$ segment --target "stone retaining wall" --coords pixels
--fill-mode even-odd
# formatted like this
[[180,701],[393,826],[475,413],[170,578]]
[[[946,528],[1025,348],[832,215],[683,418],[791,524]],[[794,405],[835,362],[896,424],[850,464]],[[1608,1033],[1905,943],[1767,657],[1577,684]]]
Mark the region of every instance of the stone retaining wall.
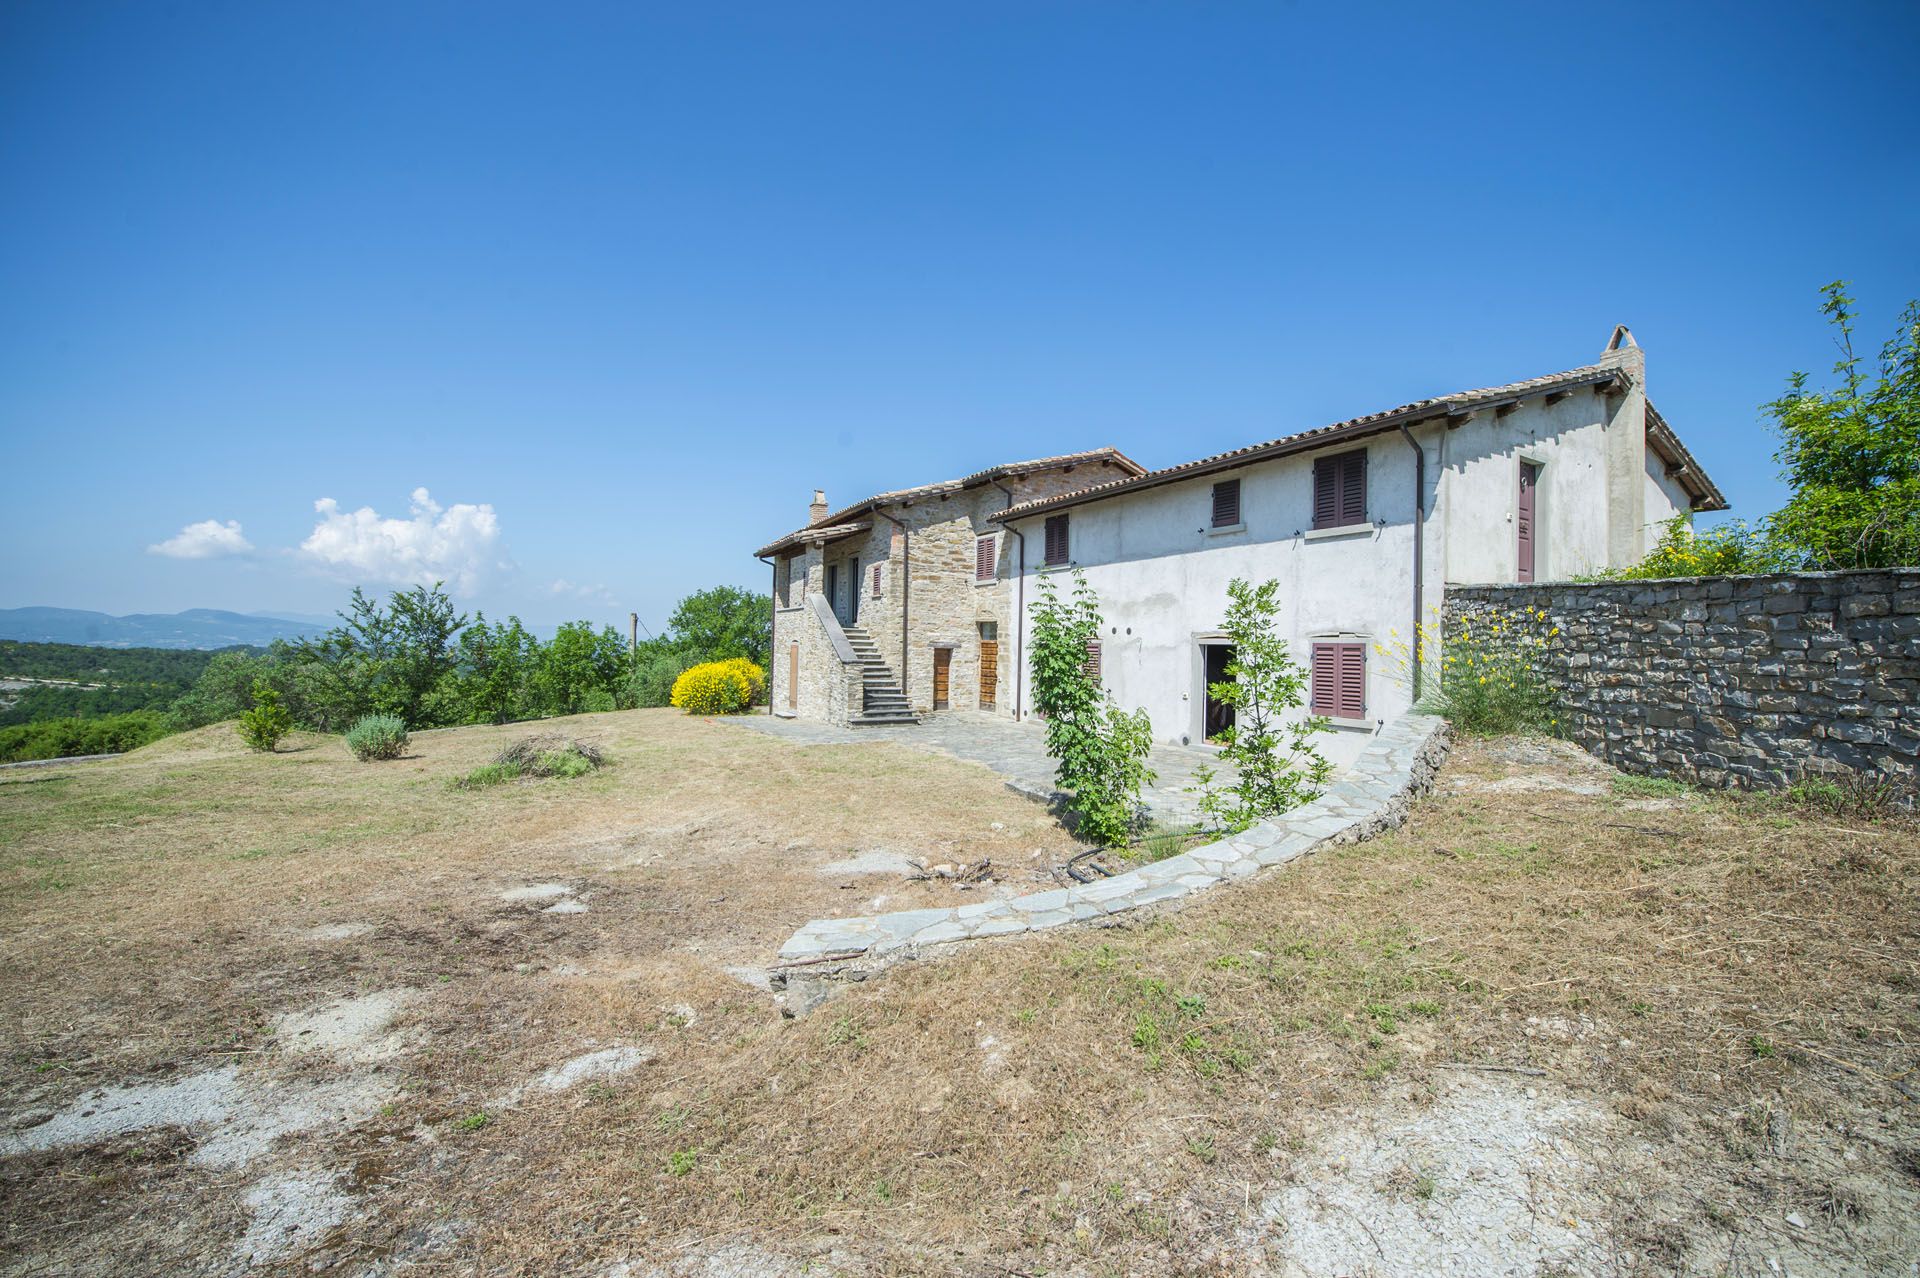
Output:
[[999,900],[862,917],[815,920],[802,927],[780,950],[781,964],[773,969],[774,988],[788,991],[788,1010],[806,1010],[825,994],[818,982],[838,978],[860,979],[875,967],[929,947],[986,937],[1009,935],[1093,920],[1171,900],[1296,859],[1325,846],[1361,840],[1402,822],[1414,798],[1426,791],[1446,752],[1447,734],[1443,720],[1411,714],[1384,727],[1347,773],[1316,800],[1244,832],[1114,877]]
[[1448,588],[1444,616],[1448,635],[1465,620],[1540,608],[1560,631],[1541,652],[1566,734],[1594,754],[1626,770],[1711,786],[1779,788],[1813,772],[1854,772],[1890,781],[1911,799],[1920,781],[1920,568],[1577,584],[1487,585]]

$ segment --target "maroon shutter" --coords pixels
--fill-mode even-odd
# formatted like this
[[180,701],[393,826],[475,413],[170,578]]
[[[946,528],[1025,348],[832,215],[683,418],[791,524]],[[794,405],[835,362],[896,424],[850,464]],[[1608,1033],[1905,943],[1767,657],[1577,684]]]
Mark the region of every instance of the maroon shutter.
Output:
[[976,542],[976,581],[992,581],[996,575],[996,538],[990,535],[979,537]]
[[1366,522],[1366,451],[1360,450],[1335,456],[1317,459],[1314,468],[1314,494],[1313,527],[1318,528],[1338,527]]
[[1315,715],[1352,719],[1363,719],[1366,714],[1366,645],[1362,643],[1325,643],[1313,643],[1311,650],[1309,711]]
[[1317,716],[1330,716],[1338,713],[1338,659],[1335,644],[1315,643],[1311,649],[1310,684],[1310,713]]
[[1336,526],[1339,521],[1339,505],[1337,497],[1338,471],[1337,458],[1321,458],[1316,460],[1314,467],[1314,486],[1313,527],[1317,529]]
[[1236,479],[1215,483],[1212,490],[1212,527],[1217,528],[1229,527],[1241,523],[1240,508],[1240,481]]
[[871,598],[880,599],[882,583],[882,565],[877,563],[872,566],[871,581]]
[[1102,647],[1100,642],[1096,640],[1089,640],[1086,644],[1086,656],[1084,666],[1089,676],[1096,685],[1100,684],[1102,677]]
[[1046,518],[1044,529],[1045,564],[1049,566],[1065,565],[1069,560],[1068,515],[1061,514]]
[[1366,518],[1366,466],[1367,454],[1362,451],[1347,455],[1341,478],[1340,501],[1341,524],[1353,524],[1363,522]]
[[1365,645],[1357,643],[1339,644],[1339,714],[1343,717],[1357,719],[1364,718],[1366,714],[1365,683]]

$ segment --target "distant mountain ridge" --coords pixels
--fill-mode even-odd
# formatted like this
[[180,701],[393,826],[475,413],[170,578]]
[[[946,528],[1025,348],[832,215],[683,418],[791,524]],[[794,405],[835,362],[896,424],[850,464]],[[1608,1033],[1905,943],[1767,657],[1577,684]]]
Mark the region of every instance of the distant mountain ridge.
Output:
[[328,626],[285,617],[257,614],[251,615],[212,609],[191,609],[171,614],[132,614],[120,617],[94,611],[46,607],[0,609],[0,639],[28,642],[51,642],[117,648],[142,647],[188,649],[211,649],[243,644],[263,647],[277,639],[298,639],[323,634]]

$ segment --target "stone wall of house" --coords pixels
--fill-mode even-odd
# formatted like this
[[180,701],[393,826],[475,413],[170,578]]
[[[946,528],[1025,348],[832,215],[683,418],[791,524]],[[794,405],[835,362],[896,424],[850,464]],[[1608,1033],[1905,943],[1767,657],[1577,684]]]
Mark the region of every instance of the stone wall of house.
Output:
[[1561,724],[1584,748],[1626,770],[1711,786],[1778,788],[1813,773],[1850,771],[1890,780],[1910,797],[1920,785],[1920,568],[1581,584],[1449,586],[1444,604],[1447,634],[1465,620],[1540,608],[1560,631],[1540,652],[1559,699]]
[[[904,691],[915,712],[924,715],[933,709],[935,649],[949,648],[949,708],[974,709],[980,706],[980,627],[984,622],[997,628],[1000,646],[994,703],[998,712],[1010,714],[1013,706],[1012,580],[1016,572],[1015,540],[987,518],[1010,504],[1007,495],[989,485],[888,505],[885,515],[874,513],[870,530],[827,545],[819,568],[809,578],[812,591],[824,591],[824,564],[839,565],[839,578],[849,580],[857,558],[860,590],[858,626],[868,631],[888,668],[901,677],[903,568],[910,577]],[[1106,460],[1004,480],[1016,503],[1117,479],[1124,473]],[[991,583],[975,582],[976,538],[995,535],[998,572]],[[880,591],[873,592],[874,564],[881,565]],[[819,717],[802,706],[805,717]],[[803,670],[803,698],[808,682]]]

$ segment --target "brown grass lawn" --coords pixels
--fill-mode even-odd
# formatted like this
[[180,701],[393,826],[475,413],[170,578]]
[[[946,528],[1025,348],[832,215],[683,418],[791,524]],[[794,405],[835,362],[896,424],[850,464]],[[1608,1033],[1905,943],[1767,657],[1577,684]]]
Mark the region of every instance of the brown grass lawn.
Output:
[[[349,1273],[604,1274],[620,1260],[735,1262],[739,1273],[1276,1273],[1257,1219],[1262,1198],[1311,1180],[1324,1141],[1360,1122],[1437,1105],[1462,1079],[1569,1099],[1604,1119],[1586,1159],[1598,1244],[1571,1272],[1763,1273],[1765,1255],[1789,1255],[1797,1272],[1907,1273],[1920,1243],[1920,848],[1912,822],[1845,817],[1632,784],[1550,743],[1464,743],[1405,829],[1110,928],[1066,930],[898,966],[795,1022],[728,969],[761,967],[808,917],[969,899],[948,886],[819,871],[828,862],[875,849],[999,863],[1038,875],[1073,849],[1048,816],[978,768],[891,745],[807,748],[661,711],[580,717],[554,726],[603,744],[612,763],[598,775],[461,793],[446,785],[520,730],[464,729],[420,735],[408,760],[361,766],[327,738],[273,758],[245,754],[222,728],[173,739],[113,763],[0,775],[0,890],[6,897],[3,1109],[19,1131],[108,1083],[184,1077],[225,1063],[294,1088],[343,1073],[377,1076],[392,1093],[375,1118],[280,1141],[263,1166],[212,1172],[187,1160],[200,1134],[174,1127],[0,1161],[8,1272],[231,1272],[249,1186],[275,1166],[338,1172],[354,1208],[281,1266]],[[345,995],[409,989],[398,1055],[369,1064],[290,1055],[273,1019]],[[629,1073],[510,1105],[499,1098],[550,1066],[611,1043],[644,1047],[651,1060]],[[1470,1188],[1412,1165],[1372,1188],[1441,1213]],[[501,892],[563,882],[587,912],[551,915]]]

